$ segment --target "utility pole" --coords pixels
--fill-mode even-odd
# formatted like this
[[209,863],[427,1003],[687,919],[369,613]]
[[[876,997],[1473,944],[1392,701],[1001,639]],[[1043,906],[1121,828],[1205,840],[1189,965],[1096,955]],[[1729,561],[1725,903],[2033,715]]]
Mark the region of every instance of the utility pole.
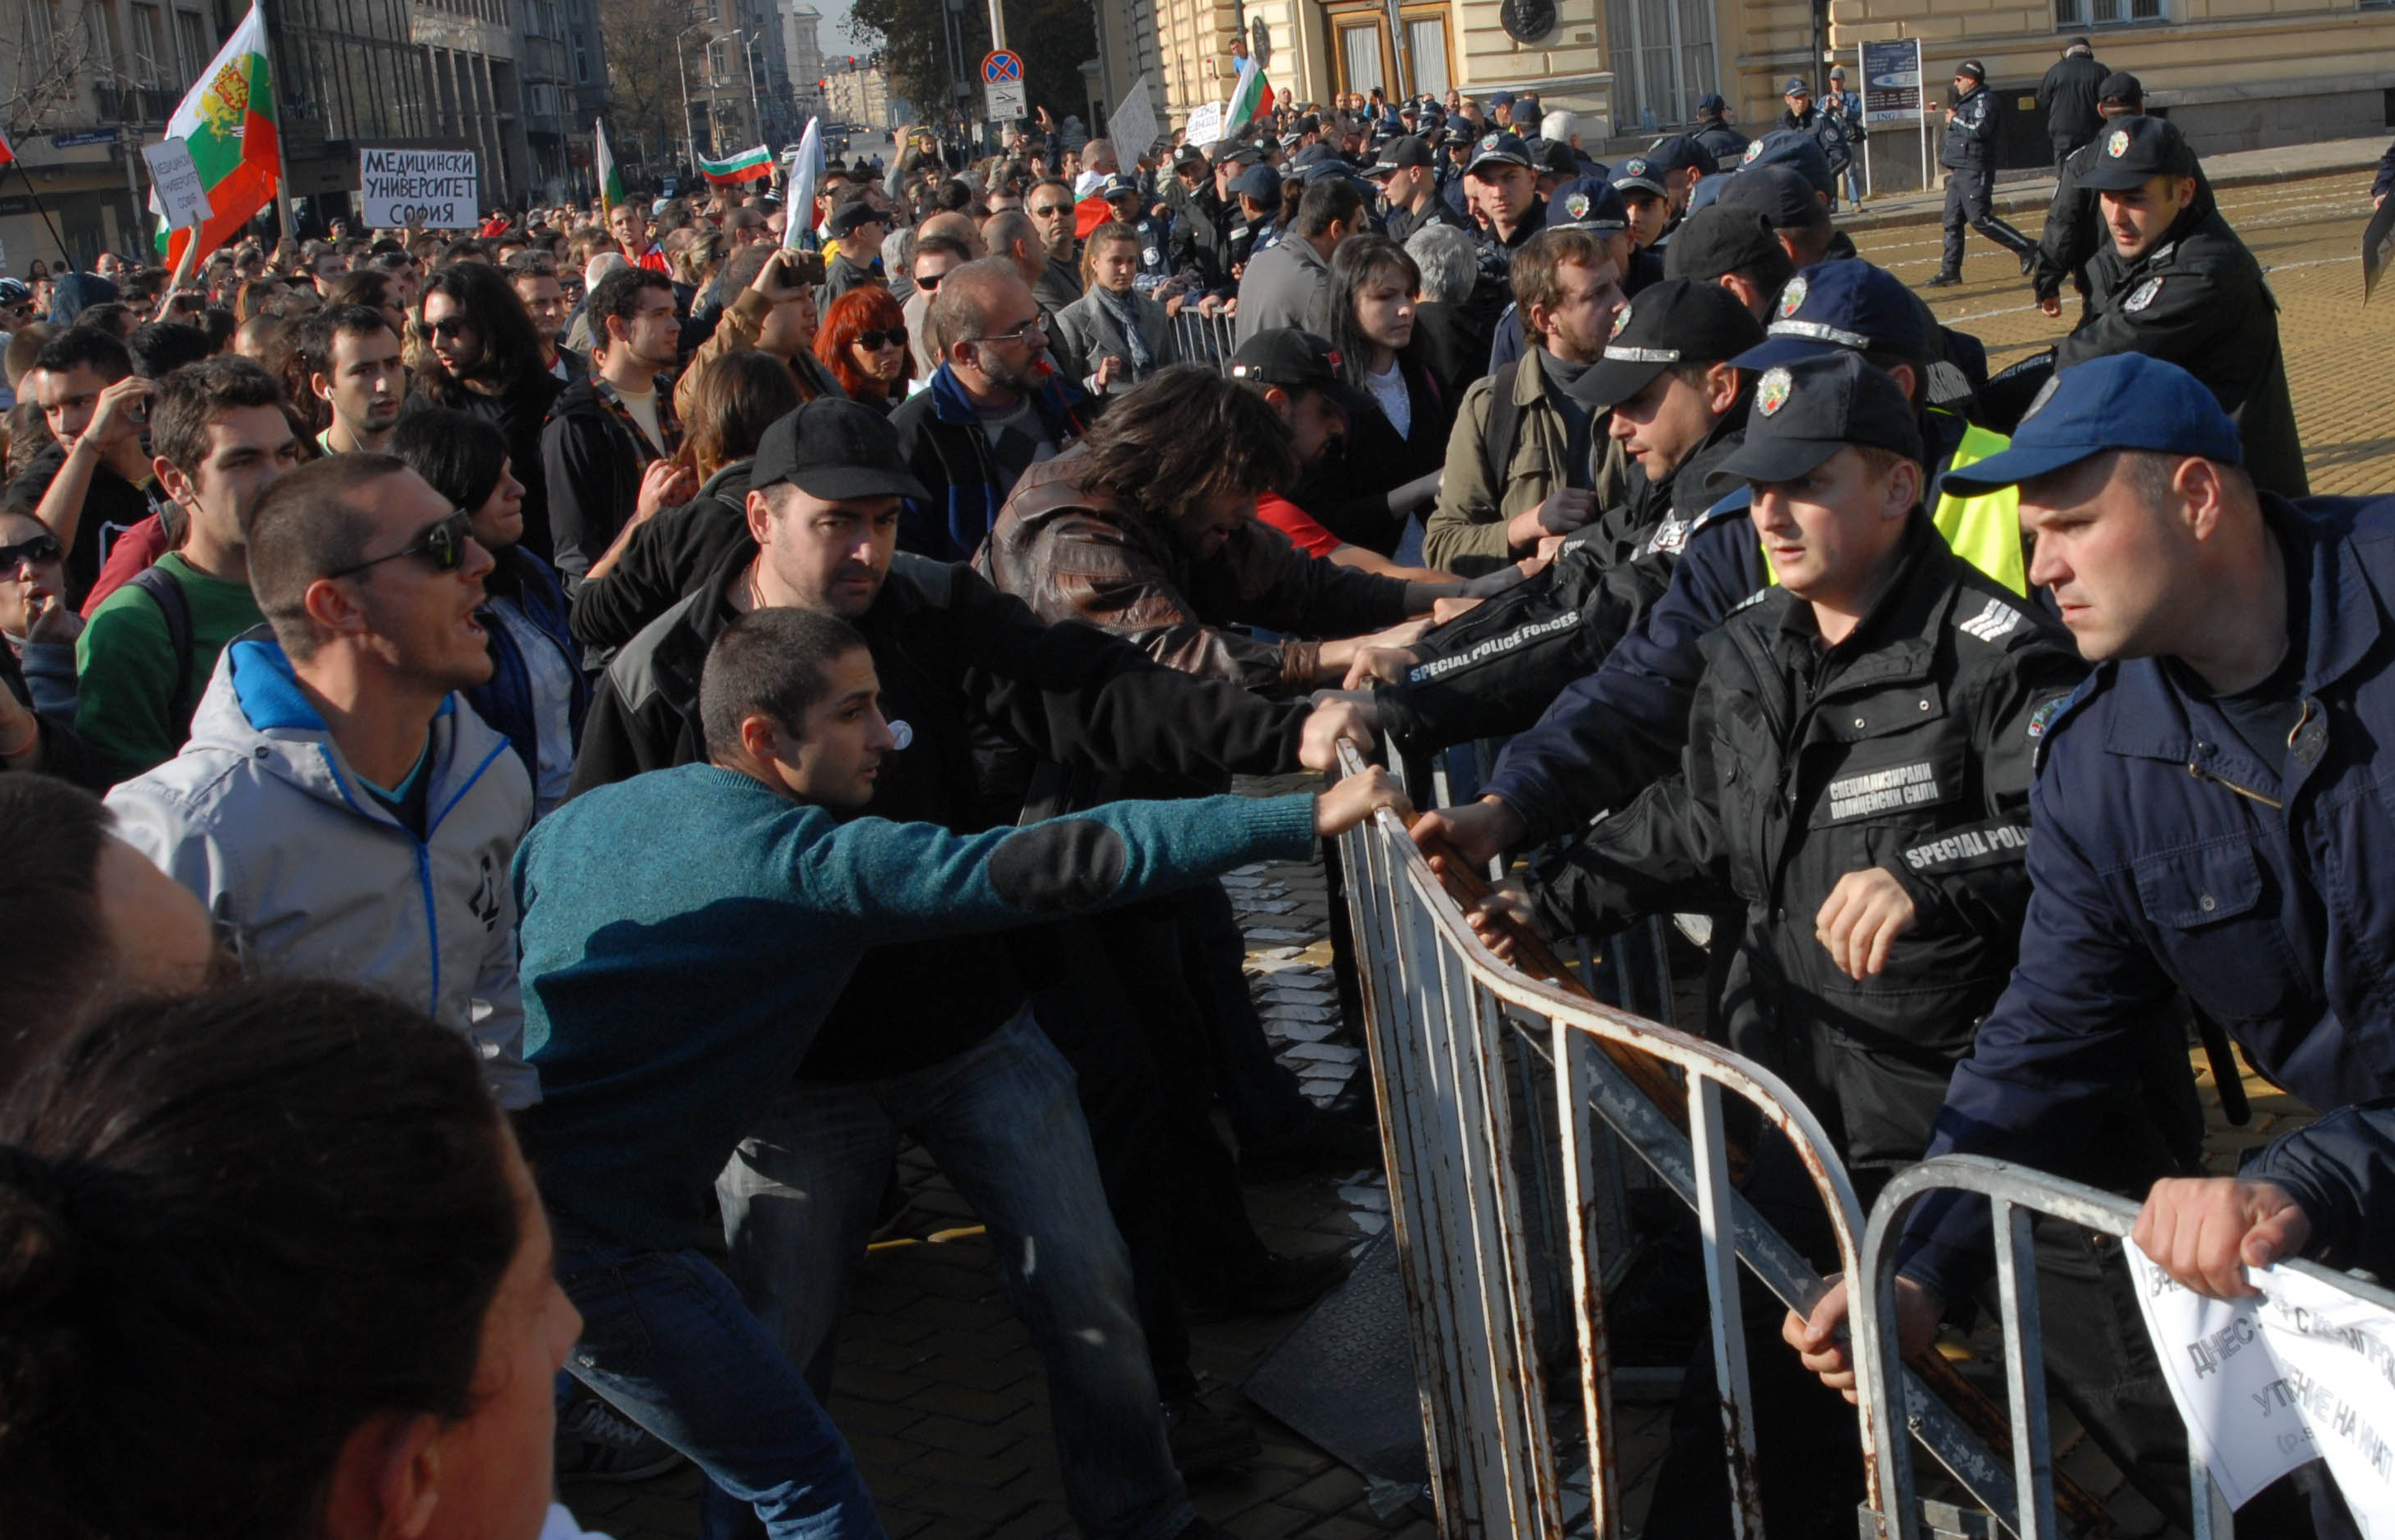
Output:
[[745,30],[739,34],[743,40],[752,112],[751,124],[753,138],[761,144],[766,138],[759,99],[757,81],[757,42],[752,31]]
[[988,6],[991,24],[993,51],[1004,49],[1006,46],[1003,9],[1003,0],[989,0]]
[[676,44],[678,69],[683,109],[686,169],[695,171],[695,136],[692,125],[687,70],[682,49],[682,40],[692,33],[702,30],[701,26],[694,25],[676,36]]

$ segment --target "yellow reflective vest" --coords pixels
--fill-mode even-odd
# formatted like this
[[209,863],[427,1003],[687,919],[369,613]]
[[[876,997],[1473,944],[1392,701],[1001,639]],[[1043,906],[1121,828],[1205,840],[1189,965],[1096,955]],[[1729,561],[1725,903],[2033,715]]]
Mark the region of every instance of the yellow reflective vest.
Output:
[[[1941,493],[1931,511],[1932,522],[1952,550],[1984,574],[2026,597],[2028,587],[2025,555],[2019,521],[2017,487],[2008,487],[1972,498]],[[1948,469],[1961,468],[2008,448],[2008,436],[1968,424],[1948,462]],[[1768,581],[1775,586],[1779,579],[1766,552],[1762,559]]]

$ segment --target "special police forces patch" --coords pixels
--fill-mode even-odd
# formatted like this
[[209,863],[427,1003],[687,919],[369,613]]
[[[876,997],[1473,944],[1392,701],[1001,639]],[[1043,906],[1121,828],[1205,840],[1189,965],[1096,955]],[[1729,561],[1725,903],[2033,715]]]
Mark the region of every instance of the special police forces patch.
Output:
[[1778,314],[1781,319],[1792,317],[1802,306],[1808,292],[1806,282],[1803,275],[1799,274],[1792,278],[1784,287],[1779,302]]
[[2150,306],[2161,291],[2165,281],[2160,276],[2150,279],[2134,291],[2123,303],[2123,309],[2127,312],[2139,312]]
[[2070,695],[2060,695],[2044,703],[2033,710],[2027,724],[2027,735],[2032,742],[2042,738],[2053,721],[2070,703]]
[[1760,411],[1766,417],[1773,415],[1787,402],[1793,380],[1786,368],[1776,366],[1765,372],[1758,384],[1756,400]]
[[2131,136],[2126,129],[2116,129],[2108,140],[2107,154],[2112,158],[2120,158],[2125,153],[2131,141]]
[[1619,337],[1630,322],[1632,311],[1632,305],[1625,303],[1617,313],[1612,322],[1608,336],[1608,341]]

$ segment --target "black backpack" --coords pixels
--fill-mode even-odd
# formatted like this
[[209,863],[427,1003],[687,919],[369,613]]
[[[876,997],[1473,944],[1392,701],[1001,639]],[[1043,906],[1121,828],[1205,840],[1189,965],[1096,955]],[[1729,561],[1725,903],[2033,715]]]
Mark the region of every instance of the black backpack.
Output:
[[194,648],[192,612],[188,597],[173,577],[153,565],[135,573],[128,583],[147,593],[161,612],[176,660],[176,681],[168,707],[179,739],[188,739],[194,704],[191,678]]

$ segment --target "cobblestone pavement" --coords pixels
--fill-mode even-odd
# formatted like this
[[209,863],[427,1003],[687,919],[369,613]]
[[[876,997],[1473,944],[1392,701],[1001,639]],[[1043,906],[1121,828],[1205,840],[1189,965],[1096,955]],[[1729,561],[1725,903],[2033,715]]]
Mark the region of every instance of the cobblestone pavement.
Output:
[[[2370,213],[2368,173],[2340,173],[2225,190],[2218,196],[2223,214],[2264,265],[2282,309],[2279,325],[2313,493],[2352,494],[2395,489],[2395,381],[2386,362],[2395,355],[2395,293],[2363,306],[2358,246]],[[2050,321],[2039,312],[2014,259],[1975,232],[1968,237],[1963,287],[1931,296],[1940,321],[1978,336],[1987,346],[1992,373],[2067,336],[2077,310],[2066,285],[2064,318]],[[1917,286],[1937,272],[1942,235],[1932,214],[1912,222],[1863,231],[1855,238],[1859,252]],[[2033,239],[2042,228],[2041,210],[2007,216]]]

